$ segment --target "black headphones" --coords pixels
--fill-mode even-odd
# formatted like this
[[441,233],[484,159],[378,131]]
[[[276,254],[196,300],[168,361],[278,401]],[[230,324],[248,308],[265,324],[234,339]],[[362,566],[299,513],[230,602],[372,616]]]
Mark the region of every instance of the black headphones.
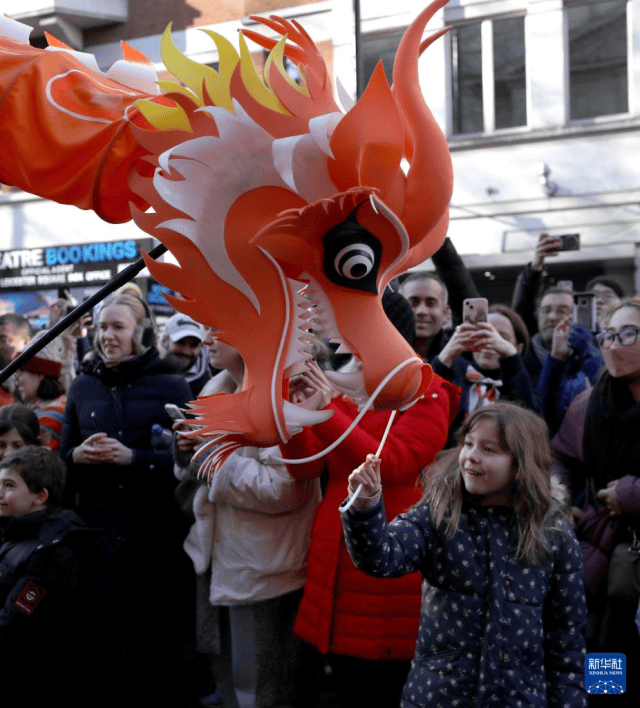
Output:
[[146,318],[141,324],[137,325],[135,335],[139,333],[138,327],[142,328],[140,341],[143,347],[150,348],[156,344],[156,333],[155,320],[152,312],[146,301],[134,294],[131,295],[137,298],[142,304],[145,310]]
[[[156,344],[156,331],[154,315],[147,303],[140,297],[133,293],[125,293],[129,296],[141,303],[144,309],[146,317],[141,323],[137,324],[134,330],[133,337],[134,342],[138,342],[143,348],[148,349]],[[94,344],[99,350],[99,328],[96,328]],[[101,305],[111,297],[109,295]]]

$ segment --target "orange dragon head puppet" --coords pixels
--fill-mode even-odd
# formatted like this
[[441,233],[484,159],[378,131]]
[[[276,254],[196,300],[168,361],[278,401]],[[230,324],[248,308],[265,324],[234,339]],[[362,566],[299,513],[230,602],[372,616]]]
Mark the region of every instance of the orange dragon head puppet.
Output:
[[[239,39],[240,53],[223,36],[208,31],[219,52],[219,71],[190,60],[175,48],[168,28],[161,43],[164,65],[182,83],[160,82],[161,96],[82,69],[100,89],[120,96],[110,102],[111,125],[101,113],[102,130],[113,130],[101,169],[82,203],[55,193],[51,198],[100,211],[124,198],[137,225],[167,246],[179,265],[145,260],[154,278],[180,295],[169,300],[175,308],[216,331],[216,338],[238,349],[246,365],[242,390],[198,399],[191,404],[206,433],[219,445],[214,462],[217,466],[232,449],[245,445],[268,446],[283,443],[304,427],[325,421],[330,411],[308,412],[288,401],[288,379],[304,370],[310,355],[309,329],[312,325],[362,363],[357,374],[326,373],[335,387],[376,411],[407,407],[424,393],[433,375],[384,315],[380,297],[391,279],[436,252],[445,237],[452,186],[452,168],[447,142],[424,101],[418,81],[418,57],[444,30],[421,41],[427,22],[447,1],[436,0],[406,29],[395,58],[392,88],[388,83],[380,62],[358,102],[343,99],[344,111],[334,101],[329,74],[316,46],[299,23],[275,17],[253,17],[271,31],[269,36],[243,29]],[[51,197],[33,178],[28,178],[0,168],[0,179]],[[253,64],[246,38],[269,50],[262,79]],[[300,80],[294,81],[284,68],[285,57],[299,67]],[[68,107],[69,89],[56,103]],[[127,156],[116,161],[113,150],[121,148]],[[106,198],[100,180],[109,184]],[[128,180],[120,179],[124,165]]]

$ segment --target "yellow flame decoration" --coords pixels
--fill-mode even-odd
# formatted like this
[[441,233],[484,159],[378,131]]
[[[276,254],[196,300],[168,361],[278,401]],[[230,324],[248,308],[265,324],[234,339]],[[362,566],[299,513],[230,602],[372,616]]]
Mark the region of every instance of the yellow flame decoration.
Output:
[[274,63],[282,75],[290,85],[303,95],[310,97],[307,89],[306,82],[303,75],[302,67],[298,65],[300,75],[304,82],[303,86],[298,85],[291,77],[286,70],[284,66],[284,52],[286,40],[286,35],[272,50],[269,54],[265,63],[264,70],[265,80],[270,89],[269,75],[271,64]]
[[230,94],[230,85],[231,77],[240,59],[235,47],[225,38],[217,33],[209,30],[203,30],[215,43],[218,51],[219,61],[219,73],[212,69],[212,76],[207,75],[206,82],[207,91],[215,104],[233,111],[232,101]]
[[[241,63],[241,75],[243,83],[253,98],[267,108],[286,115],[290,115],[289,111],[283,105],[275,94],[263,81],[257,72],[252,58],[246,43],[244,36],[240,34],[239,39]],[[278,43],[271,52],[269,56],[278,50],[281,43],[283,51],[286,40],[286,34]]]
[[[230,80],[239,61],[242,81],[252,97],[266,108],[287,115],[288,111],[268,84],[264,82],[258,73],[243,35],[239,36],[240,55],[228,40],[218,33],[208,30],[203,30],[216,44],[219,57],[219,71],[188,58],[176,46],[171,38],[171,22],[164,31],[161,43],[161,56],[166,67],[183,85],[169,81],[157,81],[163,92],[176,92],[189,97],[197,106],[204,106],[203,84],[215,105],[234,112],[230,92]],[[184,130],[192,132],[188,116],[180,106],[163,106],[146,99],[140,99],[136,105],[144,117],[158,130]],[[265,64],[265,78],[272,63],[295,89],[308,96],[305,85],[301,87],[293,81],[284,68],[283,58],[286,41],[285,35],[270,52]]]
[[171,130],[181,130],[189,132],[193,132],[190,121],[185,111],[178,105],[168,106],[155,103],[146,99],[141,99],[135,102],[138,108],[147,121],[157,129],[162,131]]
[[211,76],[215,82],[217,75],[215,70],[186,57],[175,45],[171,36],[171,22],[164,31],[161,43],[161,53],[163,61],[166,67],[175,77],[189,88],[196,95],[192,97],[200,106],[204,105],[202,86]]

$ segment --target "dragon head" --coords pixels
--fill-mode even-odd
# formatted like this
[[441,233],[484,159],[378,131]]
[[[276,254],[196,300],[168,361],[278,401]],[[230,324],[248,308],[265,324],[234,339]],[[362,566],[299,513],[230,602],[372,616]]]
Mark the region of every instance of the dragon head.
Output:
[[[305,412],[287,401],[288,378],[302,370],[309,355],[308,331],[311,314],[320,320],[323,333],[361,361],[360,372],[344,377],[328,372],[334,385],[363,404],[386,410],[407,406],[424,394],[432,373],[385,317],[380,298],[391,279],[436,252],[445,237],[452,186],[452,169],[447,143],[424,101],[418,83],[418,57],[443,31],[420,43],[426,23],[447,0],[435,0],[406,30],[396,55],[391,88],[379,63],[362,97],[345,112],[335,104],[327,69],[314,43],[298,23],[277,18],[253,18],[282,37],[278,40],[245,29],[240,37],[240,54],[222,36],[209,32],[220,53],[219,73],[186,58],[173,45],[168,27],[162,45],[165,64],[184,85],[162,83],[164,101],[140,100],[137,105],[150,127],[130,126],[155,168],[153,176],[131,175],[130,188],[153,208],[147,212],[131,207],[137,225],[167,245],[179,265],[146,261],[152,276],[182,296],[169,299],[174,308],[219,331],[216,336],[239,350],[246,365],[242,391],[200,399],[192,404],[204,427],[227,451],[241,445],[271,445],[284,442],[303,427],[325,420],[329,412]],[[244,36],[271,50],[261,79],[255,70]],[[284,69],[284,56],[298,64],[301,80],[296,84]]]

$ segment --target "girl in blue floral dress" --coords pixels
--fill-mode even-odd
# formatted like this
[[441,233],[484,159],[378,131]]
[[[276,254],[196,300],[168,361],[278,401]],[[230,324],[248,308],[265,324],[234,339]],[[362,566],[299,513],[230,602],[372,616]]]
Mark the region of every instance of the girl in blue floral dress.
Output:
[[382,497],[379,459],[372,455],[349,476],[349,495],[362,483],[362,494],[342,517],[350,555],[358,568],[376,577],[396,577],[418,570],[424,578],[421,622],[413,662],[402,696],[402,708],[490,706],[532,708],[578,708],[586,705],[584,670],[586,617],[582,553],[568,522],[564,490],[551,476],[551,455],[546,424],[533,413],[511,403],[501,402],[477,411],[464,422],[457,447],[444,453],[426,473],[424,496],[419,503],[387,524]]

